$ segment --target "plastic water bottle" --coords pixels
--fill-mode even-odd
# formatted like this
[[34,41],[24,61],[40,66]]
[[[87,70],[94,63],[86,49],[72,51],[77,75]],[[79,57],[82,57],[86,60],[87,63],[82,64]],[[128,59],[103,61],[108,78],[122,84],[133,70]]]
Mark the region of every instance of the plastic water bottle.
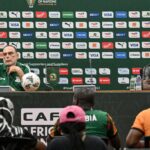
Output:
[[135,86],[136,90],[142,90],[142,83],[141,76],[139,75],[137,75],[136,80],[136,85]]
[[135,90],[136,80],[136,79],[132,74],[130,81],[130,90],[133,91]]

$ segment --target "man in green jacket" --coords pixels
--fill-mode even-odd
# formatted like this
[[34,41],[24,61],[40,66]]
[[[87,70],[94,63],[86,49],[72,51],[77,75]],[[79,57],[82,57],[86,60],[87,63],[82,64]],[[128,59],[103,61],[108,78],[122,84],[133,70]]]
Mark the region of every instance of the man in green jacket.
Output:
[[24,91],[23,86],[22,88],[21,82],[23,75],[29,72],[30,72],[30,68],[27,66],[21,63],[17,62],[18,58],[19,58],[16,48],[10,45],[9,45],[5,47],[4,46],[3,53],[3,63],[0,67],[0,85],[8,85],[12,87],[15,91]]

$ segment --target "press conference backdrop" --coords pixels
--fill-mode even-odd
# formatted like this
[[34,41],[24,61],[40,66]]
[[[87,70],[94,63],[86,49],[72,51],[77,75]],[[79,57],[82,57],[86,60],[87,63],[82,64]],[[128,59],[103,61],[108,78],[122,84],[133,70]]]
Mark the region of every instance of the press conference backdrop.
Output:
[[[126,89],[129,84],[130,75],[136,75],[140,73],[140,68],[149,63],[150,53],[150,1],[148,0],[123,0],[78,0],[74,1],[70,0],[0,0],[0,49],[2,50],[5,45],[10,44],[17,47],[20,55],[20,61],[29,65],[35,73],[39,75],[41,79],[41,85],[40,90],[72,90],[72,85],[81,84],[95,84],[98,90],[117,90]],[[2,53],[0,56],[2,59]]]

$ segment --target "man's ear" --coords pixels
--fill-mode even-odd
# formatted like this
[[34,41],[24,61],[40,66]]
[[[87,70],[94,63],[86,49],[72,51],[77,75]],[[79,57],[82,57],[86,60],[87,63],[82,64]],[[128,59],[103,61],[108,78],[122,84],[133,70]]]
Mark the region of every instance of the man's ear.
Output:
[[21,58],[18,56],[20,56],[18,51],[17,54],[17,59]]

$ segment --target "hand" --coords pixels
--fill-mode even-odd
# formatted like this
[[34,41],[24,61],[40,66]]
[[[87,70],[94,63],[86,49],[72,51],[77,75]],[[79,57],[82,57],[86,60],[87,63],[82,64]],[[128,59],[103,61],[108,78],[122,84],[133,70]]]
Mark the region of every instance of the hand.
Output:
[[24,74],[21,68],[17,66],[10,66],[8,69],[8,74],[13,73],[11,72],[16,72],[21,80],[22,78],[22,77]]

